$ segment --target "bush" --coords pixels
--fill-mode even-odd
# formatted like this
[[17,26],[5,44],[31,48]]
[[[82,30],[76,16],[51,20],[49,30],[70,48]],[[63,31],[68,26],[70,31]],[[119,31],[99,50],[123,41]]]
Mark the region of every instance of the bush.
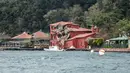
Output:
[[103,42],[104,42],[103,38],[92,38],[88,40],[88,45],[98,47],[102,46]]

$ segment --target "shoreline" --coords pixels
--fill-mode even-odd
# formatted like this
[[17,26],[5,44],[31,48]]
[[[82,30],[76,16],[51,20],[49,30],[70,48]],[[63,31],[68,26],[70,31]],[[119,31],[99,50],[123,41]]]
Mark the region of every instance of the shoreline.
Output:
[[106,52],[123,52],[130,53],[130,48],[101,48],[97,49],[92,49],[96,52],[99,52],[100,49],[102,49]]
[[[64,51],[89,51],[94,50],[94,52],[99,52],[100,49],[102,49],[106,52],[123,52],[130,53],[130,48],[95,48],[91,49],[90,50],[88,49],[68,49]],[[44,48],[26,48],[12,47],[13,48],[9,47],[4,48],[6,47],[2,48],[4,47],[0,47],[0,51],[4,51],[8,50],[13,51],[23,51],[21,50],[30,51],[44,51]]]
[[23,51],[21,50],[30,51],[36,51],[34,50],[38,51],[39,50],[40,51],[44,51],[44,48],[21,48],[17,47],[9,48],[1,48],[0,46],[0,51],[4,51],[8,50],[13,51]]

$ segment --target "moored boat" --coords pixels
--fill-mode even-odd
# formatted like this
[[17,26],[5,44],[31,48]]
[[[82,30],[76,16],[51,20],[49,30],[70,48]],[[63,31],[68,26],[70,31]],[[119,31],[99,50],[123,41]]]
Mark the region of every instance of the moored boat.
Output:
[[64,51],[64,49],[59,49],[58,46],[49,46],[49,49],[45,48],[44,51]]

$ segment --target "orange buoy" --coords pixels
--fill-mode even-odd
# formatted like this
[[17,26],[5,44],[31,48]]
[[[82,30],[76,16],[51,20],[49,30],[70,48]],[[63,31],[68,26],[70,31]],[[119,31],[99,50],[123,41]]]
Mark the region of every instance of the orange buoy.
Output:
[[99,55],[104,55],[105,54],[105,50],[101,49],[99,51]]

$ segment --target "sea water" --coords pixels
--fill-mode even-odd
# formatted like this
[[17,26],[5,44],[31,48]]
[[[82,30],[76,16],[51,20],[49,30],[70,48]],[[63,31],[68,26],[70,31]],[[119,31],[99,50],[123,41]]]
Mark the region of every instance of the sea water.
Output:
[[84,51],[71,51],[55,52],[37,51],[0,51],[0,73],[130,73],[130,53],[112,53],[114,52],[105,53],[105,55],[101,56],[97,53],[96,52],[92,53]]

